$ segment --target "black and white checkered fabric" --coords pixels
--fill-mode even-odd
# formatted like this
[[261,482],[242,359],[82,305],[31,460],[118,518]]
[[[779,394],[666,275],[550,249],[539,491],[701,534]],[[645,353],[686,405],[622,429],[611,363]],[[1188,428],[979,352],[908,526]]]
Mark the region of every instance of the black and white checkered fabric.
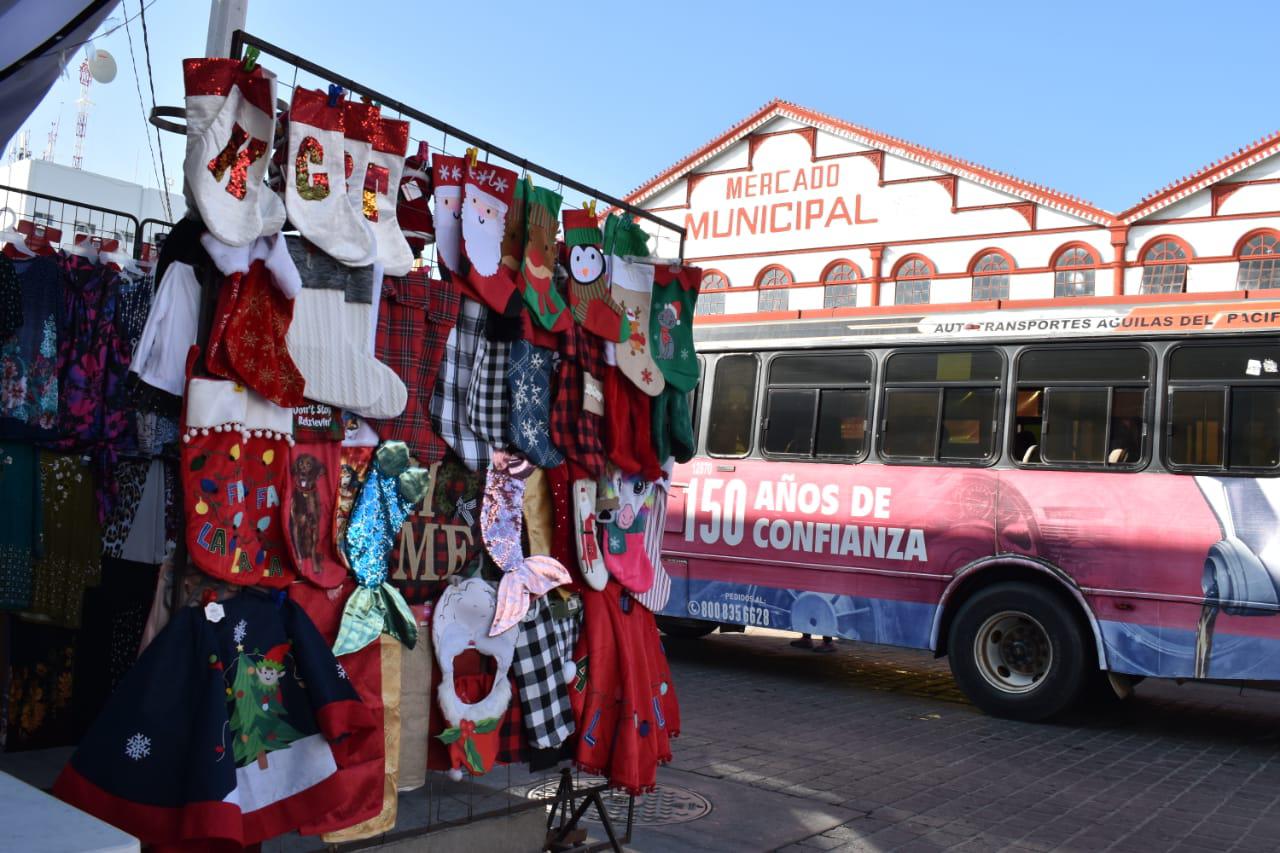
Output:
[[507,376],[512,346],[510,342],[488,340],[482,337],[478,346],[467,404],[468,424],[480,438],[497,447],[505,447],[510,410],[507,395]]
[[580,629],[580,614],[561,619],[555,618],[545,598],[536,598],[518,629],[519,633],[515,648],[513,666],[529,746],[541,749],[557,748],[574,733],[574,720],[569,695],[569,686],[565,668],[572,660]]
[[489,462],[489,446],[468,426],[467,407],[477,350],[481,342],[487,311],[483,305],[463,296],[457,324],[448,339],[431,405],[431,415],[434,428],[464,464],[473,471],[483,470]]

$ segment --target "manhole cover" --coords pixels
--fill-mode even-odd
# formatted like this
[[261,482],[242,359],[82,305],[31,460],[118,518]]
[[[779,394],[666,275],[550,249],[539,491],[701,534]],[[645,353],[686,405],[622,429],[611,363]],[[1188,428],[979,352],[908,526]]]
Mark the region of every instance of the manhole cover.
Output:
[[[649,826],[685,823],[704,817],[712,811],[712,805],[708,799],[689,789],[673,785],[658,785],[655,791],[635,799],[634,826]],[[620,790],[606,790],[601,795],[611,821],[621,831],[627,821],[628,795]],[[560,782],[556,777],[533,786],[525,795],[528,799],[553,800]],[[579,789],[605,784],[606,780],[600,777],[580,776],[575,786]],[[595,807],[589,807],[584,816],[585,821],[600,823]]]

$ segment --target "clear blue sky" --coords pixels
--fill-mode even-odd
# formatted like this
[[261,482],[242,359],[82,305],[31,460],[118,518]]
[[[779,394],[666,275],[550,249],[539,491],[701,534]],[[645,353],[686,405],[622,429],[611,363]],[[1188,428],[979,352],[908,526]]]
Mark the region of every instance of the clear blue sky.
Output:
[[[1138,2],[769,2],[459,2],[250,0],[248,30],[537,161],[615,194],[623,194],[777,96],[1119,209],[1193,169],[1280,127],[1273,95],[1279,65],[1272,3]],[[155,186],[125,33],[122,29],[98,42],[117,58],[121,74],[109,85],[93,85],[84,167]],[[209,5],[201,0],[157,0],[147,13],[158,103],[182,103],[180,59],[203,53]],[[79,85],[72,68],[31,118],[32,148],[40,156],[51,121],[62,114],[55,160],[71,162]],[[182,138],[163,133],[168,174],[180,186]],[[131,25],[144,99],[150,105],[139,24]],[[139,0],[125,0],[105,29],[137,14]]]

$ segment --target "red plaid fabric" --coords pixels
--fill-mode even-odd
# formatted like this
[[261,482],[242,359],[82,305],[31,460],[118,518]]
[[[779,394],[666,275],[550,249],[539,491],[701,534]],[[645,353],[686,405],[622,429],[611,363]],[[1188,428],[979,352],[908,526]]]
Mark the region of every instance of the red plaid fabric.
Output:
[[421,464],[428,465],[443,460],[448,445],[433,430],[430,417],[430,403],[448,337],[457,320],[461,300],[455,284],[430,279],[424,271],[414,271],[403,277],[385,277],[378,317],[376,347],[377,358],[392,368],[408,389],[408,399],[404,412],[394,419],[370,419],[382,440],[404,440]]
[[[560,363],[550,417],[551,440],[570,459],[586,470],[593,479],[603,476],[605,456],[601,435],[603,426],[601,417],[584,409],[583,383],[585,370],[603,370],[605,364],[603,354],[603,342],[574,323],[567,332],[560,335]],[[600,377],[603,372],[593,374]]]

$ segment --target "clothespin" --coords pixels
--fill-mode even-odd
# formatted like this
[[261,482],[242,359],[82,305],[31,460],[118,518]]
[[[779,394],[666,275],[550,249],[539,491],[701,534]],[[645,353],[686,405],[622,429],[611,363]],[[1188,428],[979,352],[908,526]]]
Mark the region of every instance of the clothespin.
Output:
[[478,147],[470,147],[466,149],[466,155],[469,167],[474,170],[476,168],[478,155]]
[[584,201],[582,204],[582,208],[587,211],[592,218],[596,218],[596,200],[593,199],[589,201]]
[[344,93],[344,89],[340,86],[336,84],[330,84],[328,92],[328,106],[335,109],[339,104],[339,100]]
[[247,72],[252,72],[256,65],[260,55],[260,49],[255,46],[249,46],[246,51],[243,63],[243,70]]

